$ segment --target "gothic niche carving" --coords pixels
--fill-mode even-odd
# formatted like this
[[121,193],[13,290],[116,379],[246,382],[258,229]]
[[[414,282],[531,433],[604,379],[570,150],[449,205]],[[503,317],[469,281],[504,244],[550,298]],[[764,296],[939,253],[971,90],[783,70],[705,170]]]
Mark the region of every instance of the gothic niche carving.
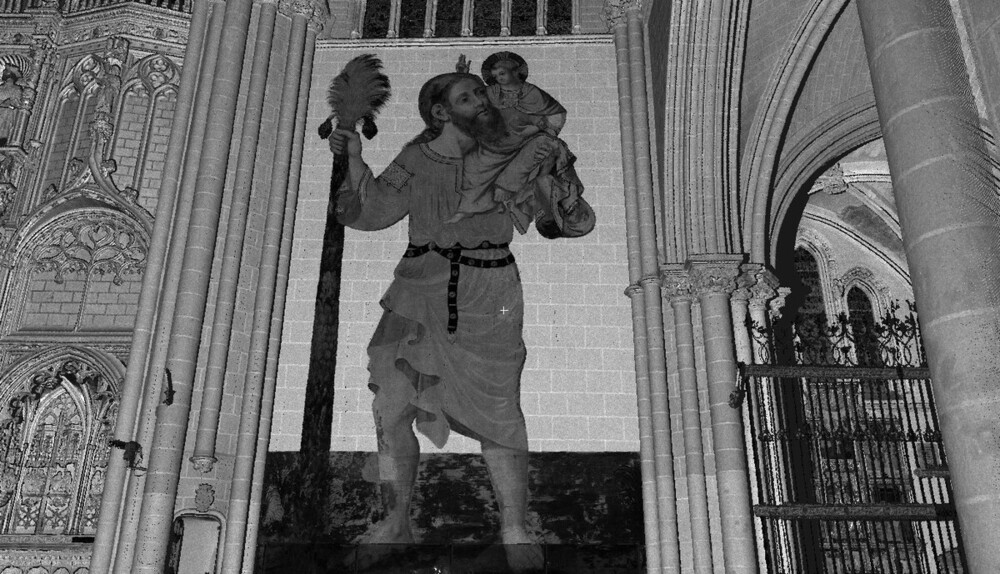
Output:
[[11,146],[16,139],[15,134],[21,109],[30,104],[30,100],[26,102],[24,97],[30,95],[30,88],[25,82],[24,77],[30,65],[30,61],[25,58],[16,56],[2,56],[0,60],[0,146]]
[[30,271],[55,271],[54,281],[61,284],[65,275],[81,271],[103,275],[111,274],[114,285],[122,285],[126,276],[140,274],[144,270],[147,251],[146,239],[132,226],[113,219],[82,219],[68,222],[47,232],[44,242],[34,247],[29,254]]
[[0,532],[7,534],[92,534],[96,528],[109,451],[108,441],[117,415],[118,392],[103,375],[84,362],[74,358],[57,360],[33,374],[6,403],[0,414]]

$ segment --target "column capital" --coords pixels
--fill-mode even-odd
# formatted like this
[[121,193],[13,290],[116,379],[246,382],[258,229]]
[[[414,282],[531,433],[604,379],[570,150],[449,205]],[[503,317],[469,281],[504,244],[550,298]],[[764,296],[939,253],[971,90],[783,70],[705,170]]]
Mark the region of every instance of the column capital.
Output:
[[779,282],[776,276],[762,264],[752,263],[745,263],[740,266],[740,275],[736,278],[737,288],[733,294],[734,299],[740,299],[748,302],[749,306],[762,309],[766,308],[767,303],[776,297]]
[[678,301],[690,301],[694,299],[693,287],[687,270],[684,264],[678,263],[660,265],[660,275],[663,295],[671,302]]
[[778,287],[776,290],[777,293],[775,297],[769,301],[768,306],[771,317],[775,319],[781,317],[783,313],[783,311],[787,297],[791,294],[791,288],[787,287]]
[[311,19],[317,10],[314,0],[278,0],[279,12],[287,16],[302,16],[307,19]]
[[740,266],[746,256],[740,254],[704,254],[690,257],[685,264],[690,280],[695,292],[700,296],[715,293],[731,294],[737,287],[736,280],[740,273]]
[[642,7],[642,0],[605,0],[604,7],[604,14],[610,31],[620,25],[625,25],[627,14],[629,10],[640,10]]

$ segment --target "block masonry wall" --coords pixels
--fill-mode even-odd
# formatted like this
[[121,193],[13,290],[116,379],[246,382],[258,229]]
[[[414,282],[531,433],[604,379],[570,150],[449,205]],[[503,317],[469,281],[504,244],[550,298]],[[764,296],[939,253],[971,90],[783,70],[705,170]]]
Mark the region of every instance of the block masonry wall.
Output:
[[[568,109],[568,120],[562,135],[578,158],[577,168],[599,223],[588,237],[572,240],[544,240],[533,229],[512,244],[522,277],[526,304],[524,335],[529,354],[522,378],[521,401],[527,421],[530,449],[538,451],[636,451],[638,446],[632,339],[628,301],[621,293],[628,282],[614,50],[610,36],[574,36],[490,42],[321,42],[317,51],[288,292],[271,445],[272,452],[299,449],[324,220],[328,203],[331,157],[326,144],[313,135],[315,127],[329,114],[324,95],[329,81],[351,57],[372,52],[382,59],[393,85],[393,99],[380,116],[378,137],[365,144],[365,159],[377,174],[389,163],[405,142],[423,128],[416,110],[417,93],[423,82],[436,74],[452,71],[459,54],[466,54],[475,70],[488,55],[499,50],[514,50],[529,62],[530,80],[550,93]],[[372,233],[346,230],[336,374],[332,374],[335,393],[331,450],[376,450],[375,433],[370,410],[366,347],[382,311],[378,302],[407,243],[406,220],[386,230]],[[444,449],[448,452],[479,451],[476,442],[454,435]]]

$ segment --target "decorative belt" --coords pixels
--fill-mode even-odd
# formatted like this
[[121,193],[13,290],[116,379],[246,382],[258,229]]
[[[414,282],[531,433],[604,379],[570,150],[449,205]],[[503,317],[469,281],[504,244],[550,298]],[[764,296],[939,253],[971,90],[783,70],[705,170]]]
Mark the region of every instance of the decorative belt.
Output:
[[485,241],[474,247],[465,247],[460,244],[450,248],[441,248],[432,243],[420,246],[409,244],[403,257],[408,258],[419,257],[432,250],[450,261],[450,273],[447,292],[448,320],[447,330],[449,337],[453,339],[456,333],[458,320],[457,303],[457,293],[460,265],[481,268],[498,268],[510,265],[515,261],[513,254],[509,253],[503,258],[487,260],[464,256],[460,253],[465,250],[508,249],[510,243],[493,243]]

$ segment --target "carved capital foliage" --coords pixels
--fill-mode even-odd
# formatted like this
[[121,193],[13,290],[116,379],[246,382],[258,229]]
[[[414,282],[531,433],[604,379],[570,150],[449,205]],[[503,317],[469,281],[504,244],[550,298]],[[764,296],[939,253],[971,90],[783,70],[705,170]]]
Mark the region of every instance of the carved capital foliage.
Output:
[[609,30],[626,23],[627,15],[628,11],[633,9],[637,10],[641,9],[642,4],[642,0],[605,0],[604,9],[604,13],[608,26]]
[[740,269],[740,274],[737,279],[737,288],[732,298],[748,301],[749,306],[764,309],[769,301],[777,295],[778,279],[761,264],[743,264]]
[[768,304],[769,311],[773,320],[781,317],[784,311],[785,303],[787,298],[791,293],[791,288],[787,287],[778,287],[776,291],[776,296]]
[[212,471],[217,460],[215,457],[207,456],[192,456],[190,459],[194,469],[202,473],[208,473]]
[[712,293],[721,293],[729,295],[737,288],[736,279],[740,273],[740,264],[743,259],[742,255],[701,255],[690,258],[685,265],[694,290],[699,296]]
[[694,296],[693,289],[688,272],[683,264],[666,264],[661,266],[660,270],[660,274],[662,285],[662,292],[667,299],[672,302],[676,300],[691,300]]
[[278,0],[279,12],[288,16],[301,16],[307,19],[311,19],[319,10],[313,0]]

